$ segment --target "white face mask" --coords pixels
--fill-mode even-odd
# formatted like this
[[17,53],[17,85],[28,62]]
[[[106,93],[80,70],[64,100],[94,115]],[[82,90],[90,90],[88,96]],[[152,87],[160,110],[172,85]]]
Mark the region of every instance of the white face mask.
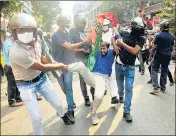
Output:
[[28,32],[21,34],[17,34],[18,39],[23,43],[28,44],[26,43],[30,43],[33,39],[33,32]]
[[107,26],[103,26],[103,31],[107,31],[109,27]]

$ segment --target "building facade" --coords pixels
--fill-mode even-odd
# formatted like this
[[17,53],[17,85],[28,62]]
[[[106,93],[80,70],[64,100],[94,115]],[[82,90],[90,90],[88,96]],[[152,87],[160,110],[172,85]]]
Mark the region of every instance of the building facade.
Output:
[[152,22],[154,26],[154,30],[155,30],[159,29],[159,25],[160,19],[157,15],[159,13],[163,10],[165,6],[164,7],[164,3],[163,0],[158,0],[154,1],[150,0],[152,1],[145,1],[144,8],[143,7],[144,12],[144,16],[149,18]]
[[[19,1],[23,3],[24,7],[25,8],[21,9],[22,14],[23,13],[26,13],[31,15],[33,13],[32,6],[30,1]],[[0,29],[4,31],[8,31],[8,26],[9,20],[7,19],[6,18],[1,12],[1,16],[0,25],[1,23]]]
[[95,24],[96,20],[96,15],[100,14],[100,9],[101,1],[78,1],[74,3],[73,10],[73,15],[78,14],[76,13],[80,13],[84,14],[87,20],[87,24],[86,28],[88,29]]

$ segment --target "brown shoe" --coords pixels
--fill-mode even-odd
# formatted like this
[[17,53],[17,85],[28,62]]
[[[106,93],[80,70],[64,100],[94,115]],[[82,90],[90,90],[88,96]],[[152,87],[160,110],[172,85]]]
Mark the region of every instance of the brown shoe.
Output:
[[16,100],[17,103],[22,102],[24,101],[21,100]]
[[23,105],[23,102],[17,102],[19,103],[14,103],[9,105],[9,107],[18,107]]
[[156,89],[152,91],[151,90],[150,94],[160,93],[160,90],[156,90]]
[[37,98],[37,101],[41,101],[43,99],[41,98]]

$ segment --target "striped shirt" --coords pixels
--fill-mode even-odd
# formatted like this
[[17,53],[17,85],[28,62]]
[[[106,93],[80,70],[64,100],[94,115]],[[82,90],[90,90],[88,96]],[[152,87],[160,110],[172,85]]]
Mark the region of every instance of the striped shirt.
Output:
[[36,61],[42,62],[41,61],[41,45],[37,41],[34,45],[30,46],[20,43],[17,40],[13,45],[9,53],[10,60],[11,66],[12,67],[15,78],[15,80],[21,80],[28,81],[33,79],[38,76],[41,72],[41,71],[30,68],[32,64]]

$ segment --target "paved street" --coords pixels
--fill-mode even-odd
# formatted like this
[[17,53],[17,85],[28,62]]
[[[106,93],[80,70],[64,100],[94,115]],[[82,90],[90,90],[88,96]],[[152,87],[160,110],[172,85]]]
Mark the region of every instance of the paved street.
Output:
[[[161,93],[157,95],[152,95],[148,92],[152,90],[152,85],[145,84],[149,79],[149,75],[148,70],[146,64],[146,72],[144,76],[140,75],[137,67],[136,72],[136,77],[133,90],[134,90],[133,97],[132,105],[132,109],[131,113],[133,117],[133,122],[130,124],[126,123],[122,117],[123,113],[123,105],[118,104],[118,111],[110,105],[111,100],[109,91],[105,97],[102,104],[98,111],[99,123],[97,126],[92,126],[91,122],[90,113],[90,108],[85,107],[79,84],[78,77],[75,73],[73,85],[74,95],[75,102],[77,106],[75,113],[76,113],[76,123],[70,126],[66,126],[58,116],[56,116],[56,112],[44,99],[41,101],[39,103],[42,115],[45,134],[49,135],[104,135],[155,135],[175,135],[175,86],[170,87],[168,82],[167,86],[167,90],[165,94]],[[7,104],[7,96],[5,96],[6,88],[6,82],[4,81],[2,85],[1,104],[1,135],[18,135],[22,134],[24,135],[28,135],[32,134],[32,129],[30,119],[25,106],[17,108],[9,108]],[[63,102],[66,109],[66,99],[59,86],[55,79],[53,77],[52,82],[60,98]],[[171,63],[170,68],[173,75],[173,73],[175,64]]]

